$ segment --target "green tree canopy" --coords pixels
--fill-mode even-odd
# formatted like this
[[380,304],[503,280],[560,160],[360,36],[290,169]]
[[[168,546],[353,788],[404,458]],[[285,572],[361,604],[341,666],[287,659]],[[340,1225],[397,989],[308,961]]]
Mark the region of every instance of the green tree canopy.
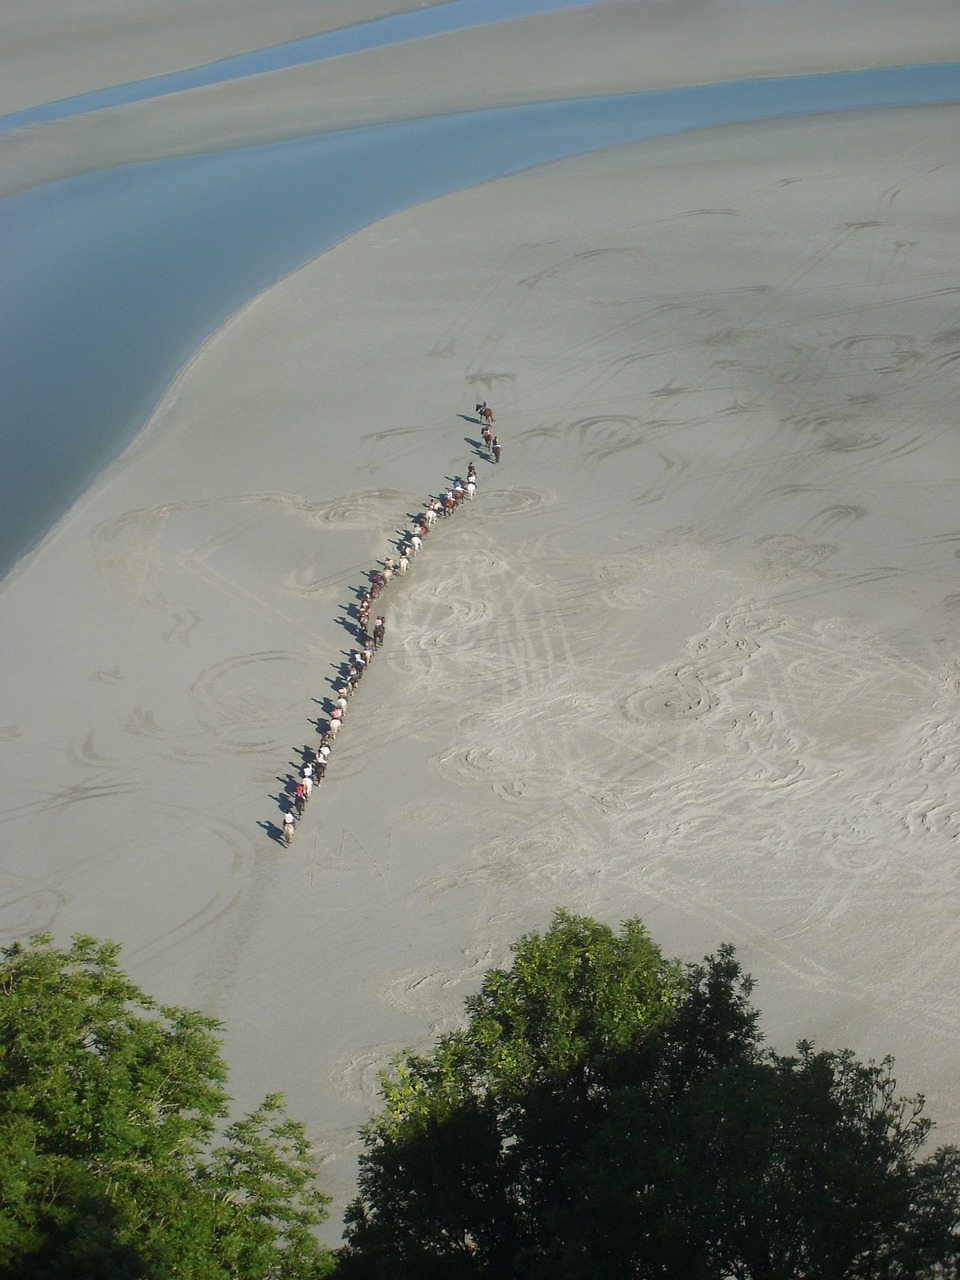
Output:
[[103,1280],[290,1277],[295,1280],[327,1274],[333,1263],[314,1238],[314,1228],[325,1218],[327,1198],[315,1188],[315,1165],[302,1126],[284,1117],[282,1097],[270,1096],[253,1114],[226,1127],[218,1144],[211,1147],[219,1123],[227,1117],[226,1069],[220,1052],[217,1023],[195,1012],[161,1005],[137,988],[118,967],[118,946],[79,936],[68,951],[58,950],[46,936],[4,949],[0,963],[0,1277],[4,1280]]
[[402,1054],[382,1084],[383,1109],[365,1128],[358,1196],[351,1208],[337,1275],[395,1280],[472,1277],[526,1280],[654,1280],[873,1280],[957,1276],[960,1265],[960,1153],[949,1147],[919,1158],[930,1128],[921,1099],[898,1099],[891,1062],[861,1064],[849,1053],[820,1053],[801,1043],[796,1057],[781,1057],[762,1046],[751,987],[730,946],[686,969],[665,959],[635,919],[617,933],[594,921],[558,912],[548,933],[520,938],[510,969],[489,971],[478,995],[467,1000],[467,1026],[441,1039],[430,1055]]

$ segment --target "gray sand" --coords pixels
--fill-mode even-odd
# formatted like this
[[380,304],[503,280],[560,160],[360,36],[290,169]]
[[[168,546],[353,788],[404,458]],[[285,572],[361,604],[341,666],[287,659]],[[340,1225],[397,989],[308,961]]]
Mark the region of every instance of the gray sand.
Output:
[[[356,1131],[375,1103],[377,1072],[402,1045],[428,1043],[520,932],[545,926],[558,904],[612,922],[638,914],[667,952],[694,959],[730,939],[756,978],[768,1036],[785,1051],[800,1037],[897,1059],[902,1089],[926,1091],[941,1141],[958,1140],[958,617],[956,108],[884,111],[720,129],[613,150],[451,196],[369,228],[254,300],[199,351],[144,432],[2,589],[3,810],[7,839],[0,877],[0,934],[89,932],[123,941],[125,963],[151,992],[224,1018],[232,1087],[242,1107],[280,1088],[328,1158],[323,1175],[340,1208],[352,1189]],[[480,474],[478,499],[432,533],[419,560],[386,594],[388,643],[354,699],[329,772],[288,851],[269,837],[280,795],[351,637],[339,620],[361,581],[427,498],[474,457]],[[473,404],[488,398],[505,451],[499,469],[474,453]]]

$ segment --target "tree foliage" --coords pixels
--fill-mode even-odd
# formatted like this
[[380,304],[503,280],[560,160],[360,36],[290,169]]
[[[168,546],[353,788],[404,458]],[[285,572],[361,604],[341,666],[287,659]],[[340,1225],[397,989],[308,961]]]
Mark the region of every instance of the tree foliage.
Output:
[[751,986],[729,945],[686,970],[665,959],[635,919],[615,933],[594,921],[558,912],[548,933],[520,938],[510,969],[489,971],[478,995],[468,1000],[466,1027],[441,1039],[432,1054],[402,1054],[382,1084],[383,1108],[365,1129],[357,1199],[351,1207],[337,1275],[397,1280],[472,1277],[535,1280],[623,1280],[798,1280],[942,1278],[960,1275],[960,1153],[951,1147],[920,1157],[930,1128],[921,1099],[898,1098],[891,1060],[863,1065],[849,1052],[823,1053],[802,1042],[795,1057],[783,1057],[763,1048]]
[[284,1116],[281,1096],[271,1096],[250,1116],[227,1126],[218,1145],[210,1147],[229,1108],[216,1022],[200,1014],[159,1004],[137,988],[118,967],[119,947],[79,936],[68,951],[55,949],[48,937],[37,937],[28,948],[17,944],[4,950],[0,964],[0,1277],[4,1280],[154,1279],[312,1277],[328,1273],[332,1262],[312,1233],[325,1216],[326,1198],[315,1189],[315,1166],[302,1127]]

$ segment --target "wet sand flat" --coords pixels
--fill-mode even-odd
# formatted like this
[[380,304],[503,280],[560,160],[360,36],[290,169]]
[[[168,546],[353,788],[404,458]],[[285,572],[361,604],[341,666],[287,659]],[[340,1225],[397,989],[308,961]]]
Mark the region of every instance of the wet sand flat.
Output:
[[[152,423],[1,590],[4,820],[0,923],[5,940],[46,928],[118,938],[136,979],[158,994],[223,1018],[232,1087],[242,1107],[279,1088],[325,1154],[325,1180],[341,1206],[351,1192],[357,1129],[374,1106],[377,1074],[396,1050],[454,1024],[464,997],[521,932],[546,926],[558,904],[612,922],[638,914],[667,952],[694,959],[729,939],[755,976],[767,1034],[784,1051],[802,1036],[867,1055],[895,1054],[904,1091],[924,1090],[942,1142],[960,1137],[960,1083],[957,1078],[958,568],[957,108],[909,108],[719,128],[589,155],[441,199],[364,230],[253,300],[205,345],[170,390]],[[436,528],[406,578],[386,591],[387,643],[352,702],[327,775],[288,851],[274,839],[286,787],[351,642],[355,591],[440,486],[475,461],[478,497]],[[505,449],[497,468],[480,448],[473,406],[488,399]]]

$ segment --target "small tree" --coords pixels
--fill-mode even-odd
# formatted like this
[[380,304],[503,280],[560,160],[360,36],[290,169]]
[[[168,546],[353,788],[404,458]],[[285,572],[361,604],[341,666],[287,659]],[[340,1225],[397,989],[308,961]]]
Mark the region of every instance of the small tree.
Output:
[[314,1186],[315,1167],[301,1126],[283,1116],[281,1098],[271,1097],[251,1116],[228,1127],[223,1145],[209,1151],[217,1122],[227,1115],[226,1074],[214,1021],[194,1012],[158,1004],[134,985],[118,967],[119,946],[78,936],[69,951],[59,950],[44,936],[4,949],[0,963],[0,1278],[132,1278],[305,1277],[326,1274],[333,1263],[311,1232],[324,1219],[327,1200]]
[[931,1123],[922,1116],[922,1099],[898,1099],[890,1061],[862,1065],[849,1052],[819,1053],[802,1043],[795,1058],[764,1050],[750,998],[752,986],[729,945],[686,971],[664,958],[636,920],[623,925],[619,936],[598,923],[559,912],[546,935],[521,938],[510,970],[488,972],[478,995],[468,1000],[466,1028],[442,1039],[432,1055],[403,1054],[382,1084],[384,1110],[366,1126],[358,1196],[347,1215],[347,1241],[337,1274],[388,1280],[473,1277],[533,1280],[913,1280],[956,1277],[960,1266],[960,1153],[949,1147],[919,1159]]

